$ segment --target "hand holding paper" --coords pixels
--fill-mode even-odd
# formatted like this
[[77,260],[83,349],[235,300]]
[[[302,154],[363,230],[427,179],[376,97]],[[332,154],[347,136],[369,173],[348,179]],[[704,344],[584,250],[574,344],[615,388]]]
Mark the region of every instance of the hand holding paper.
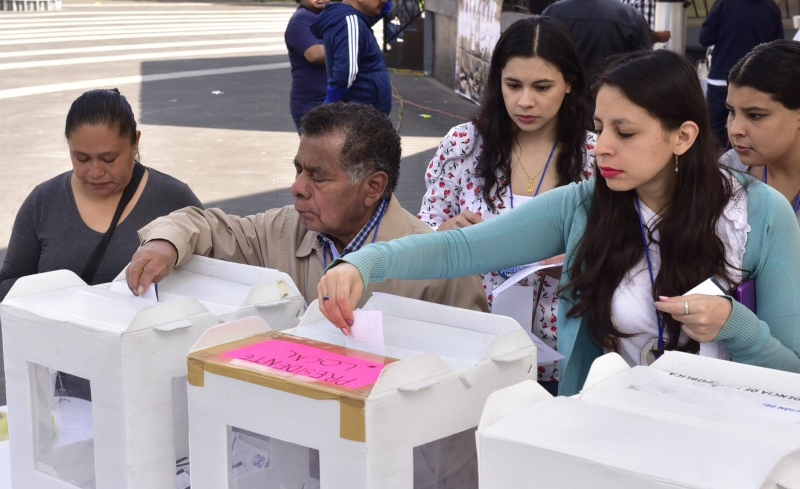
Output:
[[128,286],[134,295],[140,296],[147,290],[151,283],[158,283],[171,273],[175,266],[178,258],[178,252],[173,244],[164,240],[153,240],[139,248],[133,256],[125,272]]
[[657,310],[671,314],[675,319],[683,324],[682,330],[689,337],[701,343],[701,355],[719,358],[728,358],[727,351],[722,351],[725,345],[718,344],[710,345],[716,338],[730,316],[733,307],[731,301],[723,297],[724,293],[712,280],[708,279],[682,296],[674,297],[659,297],[659,301],[655,303]]
[[327,319],[348,336],[354,323],[354,316],[353,311],[364,289],[364,283],[358,268],[348,263],[342,263],[326,272],[318,284],[318,297],[320,310]]

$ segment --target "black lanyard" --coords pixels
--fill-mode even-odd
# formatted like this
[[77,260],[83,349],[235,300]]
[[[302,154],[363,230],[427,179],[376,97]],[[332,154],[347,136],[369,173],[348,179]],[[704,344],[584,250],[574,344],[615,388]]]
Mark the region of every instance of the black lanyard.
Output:
[[[642,237],[644,246],[644,250],[651,284],[651,294],[654,287],[654,277],[651,259],[649,251],[649,245],[646,234],[645,225],[642,218],[640,202],[637,195],[636,198],[636,203]],[[664,348],[664,332],[665,328],[663,318],[660,312],[656,309],[656,314],[658,326],[658,339],[657,346],[658,352],[663,352]],[[656,352],[656,356],[660,355]]]
[[104,256],[104,254],[118,225],[121,215],[136,193],[145,173],[145,167],[139,163],[135,163],[133,169],[131,179],[124,189],[115,211],[109,227],[93,251],[85,265],[80,277],[89,285],[94,285],[94,279]]

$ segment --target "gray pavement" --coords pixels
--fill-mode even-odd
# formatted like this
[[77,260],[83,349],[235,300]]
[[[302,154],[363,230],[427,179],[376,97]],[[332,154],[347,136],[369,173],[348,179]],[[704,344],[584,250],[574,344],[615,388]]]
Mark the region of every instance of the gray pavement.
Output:
[[[0,168],[5,169],[0,185],[0,248],[5,249],[17,209],[34,185],[70,168],[63,132],[64,117],[72,100],[88,88],[117,86],[132,104],[142,130],[141,152],[144,163],[188,182],[203,202],[241,215],[292,202],[288,189],[293,178],[292,160],[298,142],[288,110],[289,72],[282,37],[283,28],[294,7],[290,4],[147,3],[104,2],[100,4],[66,2],[62,12],[22,13],[0,12],[0,30],[13,29],[28,37],[43,29],[58,29],[62,32],[76,20],[118,22],[127,15],[145,15],[166,22],[164,29],[176,26],[178,16],[250,15],[246,25],[264,29],[248,33],[197,34],[180,37],[58,41],[0,45],[0,89],[3,117],[0,121]],[[453,125],[467,118],[476,107],[432,80],[411,74],[391,73],[398,93],[406,101],[431,108],[424,110],[406,103],[401,123],[398,99],[391,117],[400,125],[404,148],[403,177],[399,194],[402,202],[413,209],[423,193],[422,161],[430,158],[442,135]],[[251,42],[243,48],[265,48],[263,53],[193,54],[211,47],[141,47],[145,44],[209,40]],[[117,49],[109,52],[44,54],[40,51],[66,48],[103,47]],[[120,57],[103,63],[84,63],[79,59],[101,56]],[[234,72],[192,77],[191,72],[226,69]],[[21,21],[42,23],[36,27],[16,28]],[[46,65],[58,61],[70,61],[77,64],[57,66]],[[164,59],[137,59],[163,53]],[[422,119],[420,113],[431,113],[432,119]],[[84,28],[80,31],[84,36],[93,32]],[[436,108],[454,116],[437,113]],[[244,21],[232,19],[238,26]]]
[[[295,7],[293,2],[256,3],[252,2],[221,3],[94,1],[65,0],[63,10],[56,12],[0,12],[0,257],[4,254],[18,208],[35,185],[71,168],[62,126],[71,101],[88,89],[117,87],[131,102],[142,132],[140,151],[144,163],[187,182],[204,203],[241,216],[292,203],[289,188],[295,176],[292,161],[299,142],[288,109],[290,76],[283,38],[284,27]],[[391,73],[397,96],[392,117],[402,136],[404,157],[397,195],[408,211],[416,212],[424,191],[423,172],[445,132],[452,126],[466,120],[476,107],[432,80],[413,73]],[[0,405],[5,404],[3,375],[0,370]]]

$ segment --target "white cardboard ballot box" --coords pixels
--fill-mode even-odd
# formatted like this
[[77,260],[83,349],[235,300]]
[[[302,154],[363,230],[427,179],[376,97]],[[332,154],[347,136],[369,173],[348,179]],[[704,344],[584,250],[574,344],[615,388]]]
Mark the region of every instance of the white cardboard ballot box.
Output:
[[649,367],[629,368],[618,354],[608,354],[594,361],[582,393],[576,396],[552,398],[537,385],[526,382],[494,393],[487,402],[477,434],[481,489],[506,489],[512,487],[642,489],[688,488],[719,489],[800,489],[800,375],[677,352],[668,352]]
[[[171,489],[176,487],[176,460],[188,456],[188,403],[186,389],[186,353],[203,332],[228,317],[246,313],[267,317],[276,329],[295,325],[305,304],[289,278],[263,276],[256,286],[248,284],[249,296],[238,302],[239,296],[228,293],[237,277],[225,277],[223,272],[239,271],[249,281],[255,276],[246,277],[249,267],[233,264],[215,267],[204,259],[199,265],[175,273],[179,279],[167,288],[167,303],[132,296],[129,291],[114,292],[108,284],[88,286],[70,271],[58,271],[20,278],[0,306],[3,333],[9,412],[15,421],[10,424],[13,487],[43,489],[68,488]],[[88,380],[92,401],[53,396],[57,371]],[[213,313],[207,307],[215,295],[222,297]],[[210,301],[184,298],[191,294],[206,295]],[[197,281],[212,289],[197,288]]]
[[374,294],[363,309],[383,312],[385,353],[381,355],[345,348],[346,338],[319,313],[316,302],[312,303],[297,328],[275,333],[255,317],[211,328],[194,346],[188,358],[190,436],[193,489],[289,489],[422,489],[436,487],[466,489],[477,486],[477,468],[474,432],[485,400],[492,391],[536,376],[536,349],[527,334],[510,318],[449,307],[383,294]]
[[[274,330],[290,328],[296,326],[306,306],[304,299],[289,275],[278,270],[235,263],[194,255],[186,264],[176,269],[157,285],[158,302],[166,302],[186,298],[196,299],[205,307],[225,322],[250,316],[261,316]],[[106,287],[112,290],[128,293],[124,270]],[[276,283],[279,288],[279,297],[276,298]]]

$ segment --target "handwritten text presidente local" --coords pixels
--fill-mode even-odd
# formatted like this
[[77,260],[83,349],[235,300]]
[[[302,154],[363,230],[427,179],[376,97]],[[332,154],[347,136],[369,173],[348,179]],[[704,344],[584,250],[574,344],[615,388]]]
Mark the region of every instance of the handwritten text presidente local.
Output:
[[255,363],[269,368],[339,386],[355,389],[374,384],[385,366],[384,364],[338,354],[310,346],[292,342],[277,340],[271,340],[222,354],[225,357]]

